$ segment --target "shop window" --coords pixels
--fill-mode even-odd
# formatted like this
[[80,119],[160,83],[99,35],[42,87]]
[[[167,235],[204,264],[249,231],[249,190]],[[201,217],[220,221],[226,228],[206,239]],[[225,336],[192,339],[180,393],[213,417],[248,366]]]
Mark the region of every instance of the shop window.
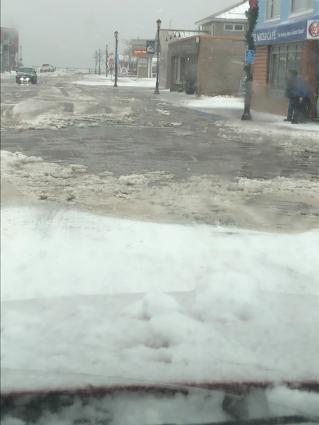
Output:
[[280,0],[267,0],[267,20],[276,19],[280,17]]
[[224,30],[226,31],[230,31],[235,32],[233,31],[239,32],[243,32],[244,30],[244,25],[242,24],[225,24],[224,26]]
[[269,81],[271,88],[280,91],[284,91],[286,87],[286,82],[287,72],[290,70],[295,70],[299,71],[301,63],[302,49],[302,43],[292,43],[294,44],[275,46],[271,47],[270,58]]
[[313,0],[291,0],[291,12],[294,13],[300,13],[304,11],[307,11],[312,10],[313,6]]

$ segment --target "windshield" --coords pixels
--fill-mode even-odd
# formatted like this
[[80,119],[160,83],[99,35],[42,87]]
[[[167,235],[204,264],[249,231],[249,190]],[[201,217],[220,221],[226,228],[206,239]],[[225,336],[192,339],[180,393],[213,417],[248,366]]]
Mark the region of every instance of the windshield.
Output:
[[8,425],[106,424],[115,425],[174,425],[318,423],[319,393],[319,144],[319,77],[318,0],[187,0],[130,1],[90,0],[3,0],[1,12],[1,311],[1,423]]
[[34,70],[31,68],[18,68],[17,72],[22,73],[34,73]]

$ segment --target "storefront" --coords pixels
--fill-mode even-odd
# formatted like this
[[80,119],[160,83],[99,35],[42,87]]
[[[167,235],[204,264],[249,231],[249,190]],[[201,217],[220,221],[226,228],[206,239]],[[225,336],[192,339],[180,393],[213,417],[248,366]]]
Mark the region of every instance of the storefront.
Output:
[[314,97],[318,96],[319,76],[318,66],[319,62],[319,15],[308,17],[284,24],[284,23],[274,26],[269,26],[262,28],[257,28],[254,35],[256,46],[256,62],[254,66],[254,78],[256,87],[259,94],[264,94],[276,97],[283,97],[285,92],[287,71],[292,70],[298,71],[310,84]]

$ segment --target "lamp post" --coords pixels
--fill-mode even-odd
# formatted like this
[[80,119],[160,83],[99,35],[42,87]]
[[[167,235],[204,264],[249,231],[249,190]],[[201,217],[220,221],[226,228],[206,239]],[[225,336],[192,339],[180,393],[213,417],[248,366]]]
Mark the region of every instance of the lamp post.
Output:
[[115,78],[114,87],[117,88],[118,86],[118,52],[118,31],[115,31],[114,35],[115,37]]
[[157,58],[156,77],[156,83],[155,94],[160,94],[159,89],[159,79],[160,65],[159,60],[160,62],[160,35],[161,23],[162,23],[160,19],[158,19],[157,22]]
[[244,69],[246,74],[245,95],[244,112],[242,116],[242,120],[252,120],[251,111],[252,90],[253,82],[253,70],[252,65],[256,51],[255,43],[254,39],[253,34],[255,30],[258,18],[259,11],[258,0],[249,0],[249,9],[246,13],[248,20],[248,29],[246,34],[247,48],[247,52]]

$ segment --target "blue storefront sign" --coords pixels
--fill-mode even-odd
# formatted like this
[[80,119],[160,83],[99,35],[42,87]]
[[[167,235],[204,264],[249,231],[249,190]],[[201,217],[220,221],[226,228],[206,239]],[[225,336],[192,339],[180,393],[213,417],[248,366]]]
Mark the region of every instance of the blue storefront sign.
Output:
[[308,33],[309,21],[319,19],[319,15],[301,21],[293,22],[287,24],[283,24],[272,27],[268,27],[256,29],[253,35],[256,45],[266,45],[281,44],[300,41],[309,38]]

